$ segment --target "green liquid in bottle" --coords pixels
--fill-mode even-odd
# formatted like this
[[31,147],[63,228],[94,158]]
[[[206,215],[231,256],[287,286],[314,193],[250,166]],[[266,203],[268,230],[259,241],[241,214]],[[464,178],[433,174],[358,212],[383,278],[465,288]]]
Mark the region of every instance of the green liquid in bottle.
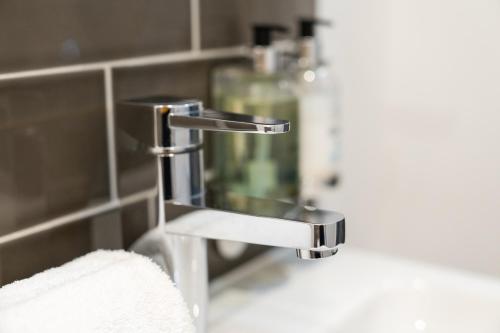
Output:
[[274,135],[235,133],[214,133],[214,154],[213,158],[217,182],[224,185],[229,190],[251,196],[275,198],[295,198],[298,193],[298,132],[297,128],[298,108],[298,102],[287,83],[282,77],[275,75],[266,75],[251,73],[245,73],[238,77],[227,80],[217,80],[214,92],[214,103],[216,108],[226,111],[289,120],[292,128],[289,133]]

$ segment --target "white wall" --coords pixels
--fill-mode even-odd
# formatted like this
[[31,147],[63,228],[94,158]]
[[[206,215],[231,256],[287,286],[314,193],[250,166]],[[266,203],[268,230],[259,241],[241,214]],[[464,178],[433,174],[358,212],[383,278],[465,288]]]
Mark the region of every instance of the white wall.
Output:
[[325,52],[331,59],[343,85],[345,200],[342,208],[349,219],[348,240],[356,245],[452,266],[500,275],[500,0],[319,0],[318,16],[333,19],[336,25],[335,29],[322,35]]

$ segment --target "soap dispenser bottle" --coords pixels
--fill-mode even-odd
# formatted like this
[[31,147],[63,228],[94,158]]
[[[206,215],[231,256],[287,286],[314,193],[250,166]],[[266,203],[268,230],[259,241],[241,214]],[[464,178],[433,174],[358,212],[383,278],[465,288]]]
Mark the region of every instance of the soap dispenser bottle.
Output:
[[233,191],[256,197],[283,198],[296,198],[298,194],[298,132],[297,127],[298,101],[293,88],[293,80],[290,76],[278,70],[277,53],[272,44],[272,37],[274,32],[287,32],[283,26],[258,24],[253,26],[253,37],[252,60],[250,66],[234,66],[220,68],[214,72],[212,96],[214,106],[227,111],[263,117],[270,117],[278,119],[289,119],[293,130],[282,136],[248,135],[239,133],[219,135],[215,132],[213,137],[215,145],[212,158],[216,170],[215,182]]
[[300,197],[305,201],[314,200],[323,187],[337,184],[339,177],[340,131],[340,115],[338,95],[338,86],[328,65],[319,58],[318,44],[315,34],[315,25],[331,25],[327,21],[312,19],[300,19],[299,24],[299,36],[297,44],[298,52],[298,60],[295,66],[297,95],[299,99],[299,118],[300,128],[299,147]]

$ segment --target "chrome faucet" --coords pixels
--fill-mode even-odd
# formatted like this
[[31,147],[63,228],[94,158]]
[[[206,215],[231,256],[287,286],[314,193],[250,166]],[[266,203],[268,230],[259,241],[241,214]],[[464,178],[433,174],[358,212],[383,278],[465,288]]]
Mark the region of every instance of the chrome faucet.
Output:
[[208,296],[208,279],[206,239],[215,239],[236,241],[296,249],[298,258],[314,259],[332,256],[345,239],[345,223],[343,215],[308,207],[303,207],[275,200],[252,198],[222,191],[207,191],[204,186],[203,169],[202,130],[236,132],[260,134],[281,134],[289,131],[289,121],[271,119],[204,109],[199,100],[162,97],[152,97],[126,101],[120,104],[116,115],[118,142],[137,152],[146,152],[157,158],[158,227],[144,236],[133,246],[133,250],[151,257],[164,266],[177,286],[181,291],[195,321],[197,332],[205,332],[206,328]]

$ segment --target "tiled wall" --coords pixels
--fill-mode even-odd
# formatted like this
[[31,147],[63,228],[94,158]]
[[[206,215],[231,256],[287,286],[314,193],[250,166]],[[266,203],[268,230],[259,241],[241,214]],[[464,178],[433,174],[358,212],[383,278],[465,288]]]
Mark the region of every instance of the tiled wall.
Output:
[[[276,22],[286,24],[293,28],[296,17],[313,15],[313,0],[66,0],[28,1],[7,0],[0,2],[0,285],[25,277],[44,269],[64,262],[97,248],[126,248],[154,223],[152,192],[147,190],[147,181],[134,184],[119,184],[118,178],[124,166],[117,165],[114,138],[113,116],[115,101],[125,98],[158,93],[200,97],[209,105],[209,72],[215,64],[226,61],[239,61],[244,53],[242,48],[249,40],[249,26],[251,22]],[[145,170],[147,180],[150,171]]]

